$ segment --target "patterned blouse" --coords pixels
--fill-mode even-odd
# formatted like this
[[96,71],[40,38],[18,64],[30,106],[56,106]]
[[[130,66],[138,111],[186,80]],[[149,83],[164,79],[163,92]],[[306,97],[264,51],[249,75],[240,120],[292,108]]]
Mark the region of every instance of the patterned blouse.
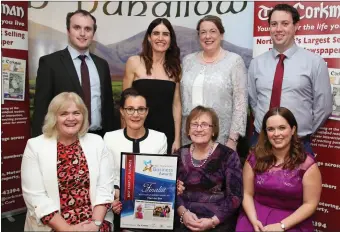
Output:
[[239,158],[237,152],[219,143],[206,162],[202,167],[194,167],[191,160],[190,149],[190,144],[180,148],[177,154],[179,156],[178,173],[178,179],[184,182],[185,190],[182,195],[177,196],[177,208],[183,206],[198,216],[198,218],[209,218],[215,215],[220,220],[221,224],[226,223],[237,223],[233,221],[237,215],[237,211],[243,199],[242,170]]
[[235,53],[227,51],[223,58],[215,63],[205,64],[202,63],[199,57],[199,51],[188,55],[183,58],[183,72],[181,82],[180,84],[182,104],[182,144],[187,144],[191,142],[185,135],[185,126],[186,120],[191,111],[197,105],[192,105],[192,90],[196,77],[202,75],[204,76],[203,87],[203,106],[213,108],[218,115],[220,128],[219,136],[217,140],[220,143],[224,145],[230,135],[234,136],[237,134],[244,136],[246,131],[247,111],[248,106],[247,79],[247,71],[242,57]]
[[[93,211],[92,210],[89,191],[90,186],[89,171],[86,158],[80,145],[79,139],[73,143],[66,146],[58,142],[57,147],[57,154],[58,158],[57,165],[57,171],[60,201],[60,210],[61,215],[69,225],[74,225],[87,220],[91,220]],[[46,225],[58,211],[55,211],[50,214],[45,216],[41,219],[42,223]],[[104,221],[99,231],[111,231],[110,222]],[[105,204],[106,208],[110,208],[110,204]]]

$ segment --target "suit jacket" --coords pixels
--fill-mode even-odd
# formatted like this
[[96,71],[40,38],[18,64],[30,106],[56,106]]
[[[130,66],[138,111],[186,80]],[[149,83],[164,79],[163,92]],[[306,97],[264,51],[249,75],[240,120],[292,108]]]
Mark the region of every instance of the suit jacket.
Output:
[[[50,231],[51,227],[41,224],[41,218],[57,210],[60,212],[60,202],[58,182],[57,171],[57,142],[56,138],[48,138],[42,135],[28,140],[23,156],[21,170],[21,176],[23,196],[27,207],[27,213],[24,231]],[[108,152],[101,137],[97,135],[89,133],[79,139],[82,148],[86,158],[89,170],[90,184],[90,196],[92,208],[98,204],[112,203],[114,194],[113,189],[113,166],[110,161]]]
[[[60,93],[65,92],[74,92],[83,98],[83,92],[75,67],[68,49],[67,48],[45,56],[42,56],[39,60],[39,66],[37,74],[36,83],[34,103],[34,110],[32,124],[32,136],[34,137],[42,134],[42,127],[49,104],[54,97]],[[101,104],[102,128],[104,132],[115,130],[117,124],[114,121],[114,107],[112,91],[112,87],[109,67],[107,61],[91,53],[90,54],[95,64],[99,75],[101,88]]]

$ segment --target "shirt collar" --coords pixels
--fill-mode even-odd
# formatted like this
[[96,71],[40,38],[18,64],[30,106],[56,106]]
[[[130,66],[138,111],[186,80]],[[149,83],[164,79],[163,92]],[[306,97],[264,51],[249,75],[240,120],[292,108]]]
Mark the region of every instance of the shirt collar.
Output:
[[[298,50],[298,46],[294,43],[292,46],[283,53],[286,57],[287,58],[291,58],[296,51]],[[272,50],[272,54],[274,58],[274,59],[280,54],[274,47]]]
[[72,59],[73,60],[77,59],[79,55],[86,55],[87,57],[87,58],[91,59],[91,57],[89,53],[89,50],[86,50],[84,54],[83,52],[83,54],[78,51],[70,45],[67,46],[69,47],[67,47]]
[[127,129],[125,127],[124,130],[124,134],[125,138],[131,141],[136,142],[140,142],[144,140],[148,137],[149,132],[148,128],[145,128],[145,133],[141,138],[137,139],[136,139],[129,137],[127,133]]

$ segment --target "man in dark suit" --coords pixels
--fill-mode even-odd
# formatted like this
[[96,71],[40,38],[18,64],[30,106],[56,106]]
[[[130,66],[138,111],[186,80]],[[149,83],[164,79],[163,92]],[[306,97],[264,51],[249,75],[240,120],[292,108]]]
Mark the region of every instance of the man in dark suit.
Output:
[[66,19],[67,31],[69,43],[67,48],[42,57],[40,58],[36,81],[36,89],[34,103],[34,110],[32,128],[32,134],[34,138],[42,133],[42,127],[49,104],[53,97],[62,92],[74,92],[81,96],[85,103],[89,111],[89,120],[90,124],[89,131],[103,136],[107,132],[118,128],[114,119],[114,110],[111,80],[109,67],[107,61],[89,52],[89,48],[92,42],[97,27],[95,17],[85,10],[78,10],[74,12],[68,13]]

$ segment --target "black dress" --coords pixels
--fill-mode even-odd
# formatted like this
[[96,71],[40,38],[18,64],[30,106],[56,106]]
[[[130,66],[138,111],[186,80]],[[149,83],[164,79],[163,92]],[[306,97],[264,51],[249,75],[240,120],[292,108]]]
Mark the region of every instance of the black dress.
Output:
[[149,108],[149,112],[145,122],[145,127],[151,129],[162,132],[166,135],[167,139],[167,153],[171,155],[171,150],[175,135],[175,130],[173,114],[173,101],[176,84],[175,82],[171,81],[155,79],[139,79],[134,81],[132,85],[137,91],[146,97]]

